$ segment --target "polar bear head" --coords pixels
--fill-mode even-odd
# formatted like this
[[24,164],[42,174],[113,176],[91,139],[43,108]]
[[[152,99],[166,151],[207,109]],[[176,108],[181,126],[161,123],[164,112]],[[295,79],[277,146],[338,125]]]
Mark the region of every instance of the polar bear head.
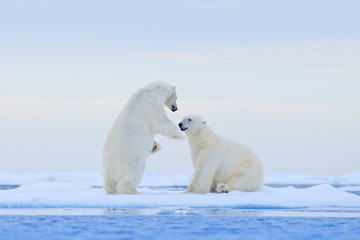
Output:
[[175,87],[173,87],[173,89],[171,93],[167,98],[164,104],[166,104],[164,105],[172,111],[175,112],[177,109],[177,102],[176,104],[177,97],[175,89]]
[[186,134],[192,134],[196,133],[200,128],[201,130],[206,123],[206,122],[203,118],[197,115],[187,115],[189,116],[185,116],[183,119],[178,125],[181,130],[181,131],[185,131]]
[[177,109],[177,103],[176,105],[177,95],[175,89],[177,88],[173,86],[166,82],[161,81],[157,81],[152,83],[145,87],[145,89],[152,91],[151,92],[156,94],[158,99],[160,99],[164,105],[172,111],[175,112]]

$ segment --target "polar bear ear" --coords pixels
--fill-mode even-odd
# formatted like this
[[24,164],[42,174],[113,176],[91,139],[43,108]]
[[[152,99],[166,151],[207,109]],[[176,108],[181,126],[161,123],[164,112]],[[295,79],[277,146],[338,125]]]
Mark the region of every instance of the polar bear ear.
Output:
[[208,122],[204,121],[203,120],[202,124],[206,124]]
[[174,91],[177,87],[176,86],[172,86],[172,88]]

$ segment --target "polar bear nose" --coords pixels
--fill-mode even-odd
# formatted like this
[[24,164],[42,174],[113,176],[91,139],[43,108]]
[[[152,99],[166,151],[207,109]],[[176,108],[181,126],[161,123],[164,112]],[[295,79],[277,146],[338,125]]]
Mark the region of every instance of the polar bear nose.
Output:
[[174,113],[177,109],[178,108],[174,105],[173,106],[172,104],[171,109]]
[[184,125],[181,121],[178,125],[181,131],[184,131],[188,129],[187,127],[184,127]]

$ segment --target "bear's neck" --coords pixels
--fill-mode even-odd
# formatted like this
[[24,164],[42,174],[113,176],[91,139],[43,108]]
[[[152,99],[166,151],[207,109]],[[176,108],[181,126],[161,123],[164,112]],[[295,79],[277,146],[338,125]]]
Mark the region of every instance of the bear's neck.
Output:
[[204,145],[208,145],[210,139],[216,139],[212,136],[216,135],[209,127],[205,125],[193,134],[189,134],[188,137],[189,144],[191,149],[197,151],[196,149],[202,148]]

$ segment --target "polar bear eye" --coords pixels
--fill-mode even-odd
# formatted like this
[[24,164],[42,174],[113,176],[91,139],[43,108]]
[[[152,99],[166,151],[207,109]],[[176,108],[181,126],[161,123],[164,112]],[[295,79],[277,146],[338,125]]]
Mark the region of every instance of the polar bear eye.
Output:
[[187,119],[190,121],[192,121],[192,119]]

